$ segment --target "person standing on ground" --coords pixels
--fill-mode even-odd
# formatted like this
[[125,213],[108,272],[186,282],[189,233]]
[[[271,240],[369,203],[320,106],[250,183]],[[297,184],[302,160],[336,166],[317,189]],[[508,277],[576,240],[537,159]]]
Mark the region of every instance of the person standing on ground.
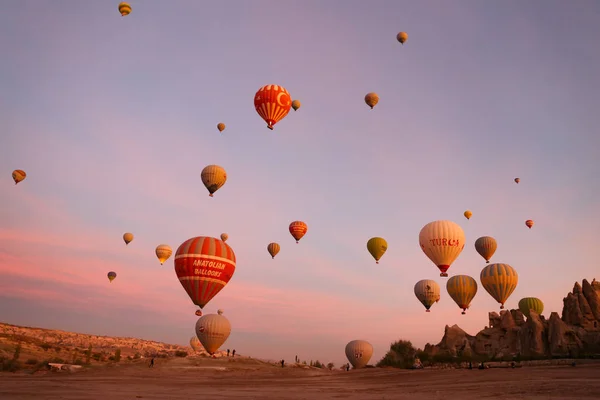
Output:
[[150,365],[149,363],[149,368],[152,368],[154,365],[154,358],[155,357],[151,358]]
[[227,357],[231,356],[230,355],[230,349],[227,349]]
[[236,351],[234,348],[232,352],[232,357],[235,357]]
[[285,362],[282,358],[281,363],[282,368],[284,368],[284,366]]

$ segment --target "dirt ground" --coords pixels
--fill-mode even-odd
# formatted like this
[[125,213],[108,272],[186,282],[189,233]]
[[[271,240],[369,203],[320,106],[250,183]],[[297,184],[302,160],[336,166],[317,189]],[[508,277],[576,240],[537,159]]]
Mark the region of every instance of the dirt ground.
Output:
[[149,368],[146,363],[90,368],[76,373],[62,372],[39,374],[0,373],[0,399],[34,399],[38,400],[73,399],[152,399],[169,400],[206,398],[211,399],[392,399],[479,399],[600,399],[600,363],[573,366],[526,367],[513,369],[466,370],[462,369],[430,370],[401,370],[376,368],[350,371],[305,369],[288,366],[284,368],[253,359],[238,360],[185,358],[185,359],[158,360],[155,368]]

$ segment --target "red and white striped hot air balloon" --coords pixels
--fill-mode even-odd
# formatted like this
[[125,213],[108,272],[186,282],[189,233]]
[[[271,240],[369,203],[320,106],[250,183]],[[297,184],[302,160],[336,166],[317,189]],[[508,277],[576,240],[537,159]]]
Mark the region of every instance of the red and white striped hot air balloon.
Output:
[[174,261],[175,265],[175,271],[183,287],[193,302],[202,309],[229,281],[235,272],[236,262],[235,254],[231,247],[221,240],[216,238],[200,236],[189,239],[180,245],[176,252]]
[[267,127],[272,130],[274,125],[288,114],[291,108],[292,100],[288,91],[282,86],[272,84],[261,87],[256,93],[254,99],[254,105],[257,112],[267,123]]
[[307,224],[301,221],[293,221],[289,226],[289,231],[296,241],[296,243],[299,243],[299,240],[306,234],[308,229]]

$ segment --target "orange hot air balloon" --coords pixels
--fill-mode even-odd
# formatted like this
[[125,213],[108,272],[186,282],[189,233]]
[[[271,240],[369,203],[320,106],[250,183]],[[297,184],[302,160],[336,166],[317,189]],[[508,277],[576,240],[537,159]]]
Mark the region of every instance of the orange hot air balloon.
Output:
[[203,315],[201,310],[199,309],[195,311],[195,315],[201,317]]
[[307,224],[301,221],[293,221],[289,226],[289,231],[292,236],[296,239],[296,243],[299,243],[299,240],[307,233],[308,227],[307,229]]
[[267,123],[267,127],[272,130],[274,125],[288,114],[291,108],[292,102],[290,94],[284,87],[270,84],[272,85],[265,85],[256,92],[254,99],[254,105],[257,112]]
[[175,271],[183,287],[195,305],[201,309],[229,282],[235,271],[236,259],[233,249],[220,239],[209,237],[200,236],[189,239],[180,245],[176,252],[175,259]]
[[12,171],[12,177],[15,183],[15,185],[22,181],[26,178],[26,172],[22,170],[17,170],[19,169]]
[[528,228],[531,229],[534,224],[534,221],[532,220],[527,220],[525,223]]
[[280,245],[274,241],[267,246],[267,250],[272,257],[274,259],[277,254],[278,254],[280,250]]
[[515,183],[519,184],[518,183],[520,182],[520,178],[516,178],[514,179]]

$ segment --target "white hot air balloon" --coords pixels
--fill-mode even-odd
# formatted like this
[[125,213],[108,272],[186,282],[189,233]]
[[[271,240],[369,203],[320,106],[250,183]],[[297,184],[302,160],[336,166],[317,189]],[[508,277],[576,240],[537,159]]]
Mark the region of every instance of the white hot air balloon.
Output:
[[196,334],[202,345],[209,354],[213,355],[225,342],[228,338],[231,332],[231,325],[227,318],[222,315],[222,309],[219,314],[207,314],[198,319],[195,329],[196,330]]
[[449,276],[446,272],[450,266],[457,258],[463,250],[465,243],[465,236],[464,232],[460,226],[454,222],[446,220],[440,220],[429,223],[422,228],[419,235],[419,243],[422,250],[427,256],[441,271],[440,276],[445,277]]
[[345,352],[347,357],[349,361],[355,369],[362,368],[366,366],[372,356],[373,352],[373,346],[368,342],[364,340],[353,340],[348,343],[345,348]]
[[190,345],[194,352],[198,352],[198,351],[202,350],[202,346],[199,340],[196,336],[194,336],[190,338]]
[[440,300],[440,287],[435,281],[431,280],[420,280],[415,284],[414,291],[415,295],[418,299],[426,308],[426,312],[430,312],[430,308],[432,305]]

